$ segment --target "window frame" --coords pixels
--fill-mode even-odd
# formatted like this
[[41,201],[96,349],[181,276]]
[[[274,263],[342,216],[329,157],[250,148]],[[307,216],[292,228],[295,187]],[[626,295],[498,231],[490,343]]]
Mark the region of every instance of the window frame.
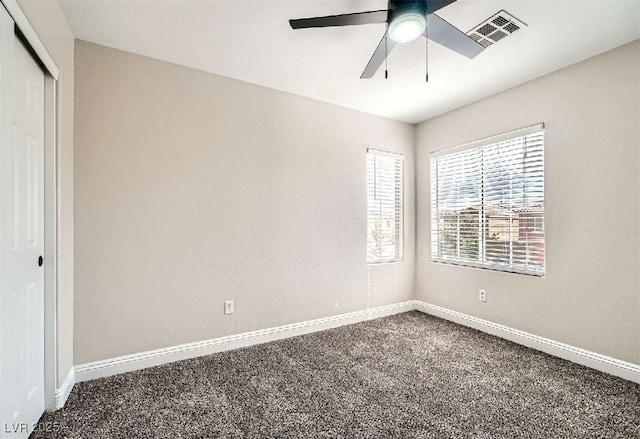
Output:
[[[430,261],[434,263],[481,269],[500,272],[518,274],[544,278],[547,270],[546,235],[544,224],[544,214],[545,196],[544,183],[545,177],[544,168],[545,144],[546,136],[544,123],[539,123],[534,125],[463,144],[431,152],[430,157],[429,183],[431,200],[430,205],[430,238],[429,247],[431,256]],[[434,227],[434,220],[438,213],[434,211],[434,206],[437,206],[437,185],[433,185],[434,159],[447,155],[477,148],[483,148],[499,143],[516,139],[520,137],[524,137],[538,133],[542,133],[542,164],[543,168],[542,183],[542,204],[543,210],[541,220],[543,225],[541,230],[533,230],[537,233],[543,233],[542,244],[544,250],[543,262],[540,270],[516,267],[488,262],[454,259],[440,256],[436,256],[439,234],[434,240],[434,233],[438,234],[437,223]],[[486,234],[488,217],[486,213],[488,204],[485,205],[484,180],[481,180],[481,204],[479,210],[481,217],[478,226],[478,232],[480,237],[478,245],[478,257],[486,258],[486,244],[484,235]],[[485,174],[484,163],[481,173]]]
[[[367,148],[366,153],[366,161],[367,165],[366,176],[367,187],[366,198],[366,264],[371,265],[388,264],[402,262],[404,261],[404,241],[405,199],[405,157],[404,153],[397,152],[372,148]],[[400,185],[393,189],[400,191],[400,206],[399,213],[400,217],[397,221],[399,225],[398,238],[394,244],[399,247],[397,254],[394,258],[370,260],[369,257],[369,190],[368,183],[369,179],[368,162],[370,156],[374,156],[391,158],[400,162],[401,166],[401,178]]]
[[544,224],[544,217],[533,217],[532,220],[533,220],[532,227],[532,231],[537,232],[543,232],[545,231]]

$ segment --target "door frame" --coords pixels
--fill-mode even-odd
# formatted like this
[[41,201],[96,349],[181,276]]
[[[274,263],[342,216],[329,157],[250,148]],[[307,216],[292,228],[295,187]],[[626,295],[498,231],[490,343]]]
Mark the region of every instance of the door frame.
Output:
[[56,409],[56,389],[60,386],[57,382],[57,327],[56,323],[58,258],[57,257],[58,231],[57,216],[59,211],[58,198],[58,172],[57,161],[58,151],[57,102],[59,70],[53,59],[31,25],[16,0],[0,0],[1,5],[5,8],[13,20],[17,30],[16,37],[21,39],[30,50],[35,59],[41,66],[45,74],[44,92],[45,96],[44,109],[44,253],[44,383],[45,409],[50,412]]

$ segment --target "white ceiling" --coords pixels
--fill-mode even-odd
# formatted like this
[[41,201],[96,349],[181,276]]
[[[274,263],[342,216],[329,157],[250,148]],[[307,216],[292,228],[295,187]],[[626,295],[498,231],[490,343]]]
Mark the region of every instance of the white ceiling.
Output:
[[472,61],[434,43],[429,45],[429,84],[425,83],[425,45],[422,39],[398,46],[388,59],[389,79],[385,80],[383,68],[370,80],[358,79],[384,32],[384,23],[336,28],[291,30],[287,19],[381,9],[386,9],[386,0],[261,0],[85,1],[61,0],[65,15],[76,38],[324,101],[405,122],[417,123],[629,42],[640,38],[640,8],[638,0],[458,0],[437,13],[465,32],[503,8],[529,26],[490,47]]

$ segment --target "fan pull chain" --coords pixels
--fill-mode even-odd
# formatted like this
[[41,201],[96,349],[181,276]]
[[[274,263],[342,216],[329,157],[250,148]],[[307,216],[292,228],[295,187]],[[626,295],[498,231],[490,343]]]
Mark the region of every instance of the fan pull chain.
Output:
[[388,62],[387,64],[388,56],[388,45],[387,47],[388,41],[388,22],[387,24],[387,31],[385,34],[385,79],[388,79]]
[[428,26],[425,30],[425,67],[426,74],[425,76],[427,84],[429,80],[429,66],[428,57],[429,53],[428,49],[429,45],[428,30]]

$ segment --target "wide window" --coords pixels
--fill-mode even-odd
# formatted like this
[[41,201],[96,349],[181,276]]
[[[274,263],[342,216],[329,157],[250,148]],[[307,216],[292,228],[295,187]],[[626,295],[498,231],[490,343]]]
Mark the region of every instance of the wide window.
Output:
[[458,147],[433,153],[431,157],[431,240],[433,261],[530,274],[543,275],[545,270],[544,207],[544,137],[543,124]]
[[375,263],[400,261],[403,257],[403,172],[404,158],[402,154],[392,153],[369,149],[367,153],[367,263]]

